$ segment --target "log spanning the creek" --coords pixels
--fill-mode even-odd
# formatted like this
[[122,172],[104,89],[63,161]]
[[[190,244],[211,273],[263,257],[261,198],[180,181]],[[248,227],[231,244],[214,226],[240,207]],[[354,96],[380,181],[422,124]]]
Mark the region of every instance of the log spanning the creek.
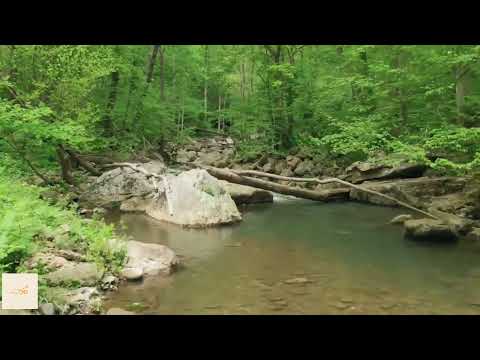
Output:
[[[342,199],[348,199],[350,188],[369,193],[389,200],[400,206],[434,219],[438,220],[438,217],[404,202],[382,193],[359,186],[337,178],[329,178],[325,179],[288,177],[252,170],[239,170],[223,169],[196,164],[184,163],[186,165],[199,167],[204,169],[216,178],[237,184],[250,186],[287,195],[318,201],[332,201]],[[326,184],[334,182],[345,186],[345,188],[334,189],[319,191],[301,189],[256,178],[253,176],[295,182],[307,182],[321,184]]]

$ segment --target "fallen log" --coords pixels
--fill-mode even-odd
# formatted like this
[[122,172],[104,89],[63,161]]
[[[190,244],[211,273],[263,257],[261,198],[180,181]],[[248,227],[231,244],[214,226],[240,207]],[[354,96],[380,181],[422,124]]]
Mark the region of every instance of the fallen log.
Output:
[[249,175],[272,178],[280,180],[290,181],[297,182],[313,182],[319,184],[326,184],[334,182],[341,184],[354,189],[372,194],[389,200],[401,206],[422,214],[431,218],[439,220],[439,218],[429,213],[392,197],[373,190],[368,189],[348,182],[337,178],[329,178],[320,180],[316,178],[307,178],[287,177],[258,171],[250,170],[242,170],[238,171],[234,170],[230,170],[238,175],[242,176]]
[[320,191],[315,191],[295,188],[251,177],[256,176],[280,180],[296,182],[313,182],[319,184],[325,184],[335,182],[343,185],[349,188],[352,188],[378,196],[389,200],[400,206],[434,219],[438,220],[438,217],[392,197],[373,190],[362,187],[337,178],[329,178],[325,179],[289,177],[278,175],[252,170],[239,170],[223,169],[197,164],[184,163],[182,164],[203,168],[216,178],[238,184],[255,187],[279,193],[317,201],[327,201],[336,200],[348,197],[349,190],[344,188]]
[[73,159],[77,161],[79,165],[89,172],[91,174],[95,176],[100,176],[101,172],[96,169],[85,160],[83,159],[78,155],[73,150],[69,148],[65,148],[65,150]]
[[305,189],[297,188],[251,177],[246,177],[236,173],[236,171],[227,169],[223,169],[196,164],[192,164],[184,163],[190,166],[199,167],[204,169],[207,171],[213,176],[221,180],[224,180],[233,183],[259,188],[278,193],[311,200],[327,202],[336,200],[347,199],[349,191],[348,189],[334,189],[322,191],[316,191]]

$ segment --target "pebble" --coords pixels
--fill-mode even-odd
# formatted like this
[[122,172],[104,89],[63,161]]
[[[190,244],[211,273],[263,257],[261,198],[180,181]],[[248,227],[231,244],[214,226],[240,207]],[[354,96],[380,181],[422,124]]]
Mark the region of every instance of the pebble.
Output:
[[342,303],[337,303],[332,305],[334,306],[334,307],[340,310],[344,310],[350,307],[352,305],[348,304]]
[[120,275],[124,278],[132,281],[141,279],[143,276],[143,270],[140,268],[125,268],[122,270]]
[[395,304],[385,304],[381,305],[381,308],[385,310],[391,309],[395,307],[397,305]]
[[302,277],[299,277],[295,278],[289,279],[283,282],[286,284],[304,284],[311,283],[312,281],[306,278]]

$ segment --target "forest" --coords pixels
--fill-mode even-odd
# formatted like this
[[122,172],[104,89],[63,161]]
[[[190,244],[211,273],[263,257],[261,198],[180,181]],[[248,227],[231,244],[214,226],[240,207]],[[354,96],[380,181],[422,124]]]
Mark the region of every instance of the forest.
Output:
[[[0,272],[22,272],[28,268],[26,260],[46,248],[50,237],[60,251],[78,252],[110,274],[118,274],[125,259],[126,250],[110,246],[110,239],[117,237],[115,226],[104,221],[102,210],[95,210],[90,218],[84,217],[77,198],[88,189],[89,181],[103,173],[107,163],[129,163],[142,157],[173,163],[178,153],[188,156],[190,142],[226,139],[235,143],[231,163],[211,162],[218,168],[247,169],[274,173],[275,165],[264,168],[269,159],[309,158],[319,171],[277,171],[278,176],[338,176],[354,163],[378,163],[392,167],[406,163],[424,167],[431,178],[466,179],[467,184],[475,184],[480,165],[480,46],[474,45],[66,45],[1,45],[0,50]],[[42,299],[50,299],[50,284],[41,282],[39,291]],[[406,196],[399,199],[430,214],[434,213]],[[47,271],[40,265],[34,269],[41,274]],[[102,162],[94,159],[102,157],[110,160]]]

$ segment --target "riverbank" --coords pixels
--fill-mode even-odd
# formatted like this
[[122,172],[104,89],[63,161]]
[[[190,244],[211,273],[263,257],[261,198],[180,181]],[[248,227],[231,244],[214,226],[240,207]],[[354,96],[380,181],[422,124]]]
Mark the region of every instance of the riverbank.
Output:
[[[45,291],[42,295],[42,305],[37,313],[50,314],[103,314],[102,301],[108,291],[117,291],[124,281],[140,281],[145,277],[168,277],[179,263],[177,256],[167,247],[160,245],[149,248],[138,242],[119,239],[99,220],[106,211],[117,208],[125,212],[145,212],[155,219],[192,227],[214,226],[242,221],[243,212],[236,208],[241,205],[273,202],[274,195],[269,191],[216,180],[204,170],[187,170],[197,165],[242,170],[255,170],[287,177],[316,177],[320,179],[334,176],[360,186],[392,197],[433,214],[438,220],[424,219],[414,214],[396,217],[393,223],[403,224],[406,235],[418,240],[455,241],[460,237],[475,241],[480,238],[479,212],[476,201],[477,187],[471,178],[435,175],[423,165],[401,162],[392,163],[388,161],[358,162],[344,168],[327,166],[304,154],[298,153],[279,158],[265,156],[249,161],[237,161],[234,141],[229,138],[208,138],[194,141],[177,150],[168,166],[157,153],[154,160],[147,155],[112,170],[105,169],[100,177],[89,176],[81,187],[84,191],[80,196],[72,196],[62,205],[48,204],[48,200],[58,202],[57,196],[37,194],[48,208],[60,209],[79,202],[80,207],[70,211],[75,226],[67,222],[51,224],[48,236],[38,229],[30,235],[38,240],[39,246],[24,255],[19,269],[41,273]],[[391,207],[398,204],[377,195],[333,183],[318,184],[272,179],[275,183],[321,192],[334,190],[343,194],[341,201],[351,201]],[[110,313],[124,314],[122,309],[114,309]],[[158,253],[157,260],[151,258],[152,251]],[[158,181],[151,181],[152,175]],[[93,226],[100,235],[93,232]],[[101,246],[94,241],[101,241]]]

